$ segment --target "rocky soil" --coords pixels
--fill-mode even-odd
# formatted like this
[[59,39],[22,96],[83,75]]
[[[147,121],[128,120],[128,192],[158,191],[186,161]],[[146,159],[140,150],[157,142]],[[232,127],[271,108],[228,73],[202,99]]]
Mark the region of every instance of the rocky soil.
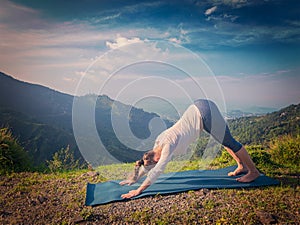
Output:
[[73,173],[55,174],[25,173],[13,174],[0,177],[0,224],[299,224],[300,218],[299,185],[285,182],[280,186],[245,190],[211,190],[205,189],[164,196],[159,195],[93,207],[84,207],[86,182],[100,182],[102,178],[95,174],[83,172],[71,172]]

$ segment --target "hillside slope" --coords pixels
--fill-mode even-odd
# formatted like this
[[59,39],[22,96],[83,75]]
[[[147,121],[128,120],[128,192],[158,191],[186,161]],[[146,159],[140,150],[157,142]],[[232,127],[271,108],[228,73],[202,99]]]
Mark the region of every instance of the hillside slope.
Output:
[[233,135],[241,142],[244,144],[259,144],[266,143],[275,138],[282,135],[289,134],[293,135],[300,134],[300,104],[295,105],[291,105],[282,109],[278,111],[261,116],[245,117],[234,119],[228,121],[230,127]]
[[[20,143],[29,153],[36,164],[44,163],[47,160],[51,159],[53,153],[69,145],[75,150],[76,157],[80,158],[81,154],[75,141],[72,120],[72,111],[74,96],[61,93],[43,86],[22,82],[0,72],[0,126],[9,126],[13,132],[14,136],[18,137]],[[111,121],[112,115],[118,121],[129,120],[130,129],[135,136],[142,140],[147,139],[151,133],[149,129],[149,122],[154,118],[159,117],[158,114],[145,112],[144,110],[135,108],[113,100],[106,96],[86,95],[77,98],[88,104],[96,99],[95,110],[95,123],[98,134],[106,149],[117,159],[122,162],[130,162],[139,158],[144,153],[141,151],[136,151],[122,144],[116,134]],[[238,140],[244,144],[259,144],[268,142],[273,138],[285,134],[300,134],[300,104],[289,106],[278,111],[261,116],[244,117],[231,120],[228,121],[232,133]],[[145,151],[150,148],[151,139],[145,146]],[[199,144],[199,152],[201,152],[201,147],[205,148],[205,140],[203,144]],[[171,122],[165,120],[167,127],[172,126]],[[94,141],[87,138],[87,142]],[[126,112],[130,111],[129,118]],[[89,137],[89,130],[86,135]],[[112,112],[112,106],[115,108]]]
[[[58,92],[49,88],[20,81],[0,72],[0,126],[9,126],[15,136],[17,136],[21,144],[29,153],[33,157],[35,164],[43,163],[51,158],[53,153],[69,145],[75,150],[76,157],[80,157],[80,153],[74,137],[72,122],[72,109],[74,96]],[[126,111],[130,110],[130,127],[133,133],[140,138],[147,138],[150,133],[148,125],[150,120],[158,116],[157,114],[149,113],[137,108],[114,101],[107,96],[100,96],[89,95],[77,97],[88,104],[91,99],[96,97],[95,120],[97,131],[101,137],[103,143],[109,152],[117,159],[122,162],[131,162],[142,156],[142,151],[136,151],[127,147],[120,142],[114,133],[111,121],[112,113],[111,108],[113,104],[119,109],[113,112],[115,117],[120,120],[124,120]],[[171,122],[166,121],[169,127]]]

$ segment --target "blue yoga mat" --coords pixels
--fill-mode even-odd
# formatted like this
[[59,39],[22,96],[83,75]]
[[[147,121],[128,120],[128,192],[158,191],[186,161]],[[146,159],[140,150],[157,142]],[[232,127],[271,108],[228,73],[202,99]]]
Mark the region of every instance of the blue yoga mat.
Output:
[[[233,188],[246,188],[266,186],[280,184],[277,180],[273,179],[262,174],[254,181],[250,183],[241,183],[234,180],[239,176],[233,177],[229,177],[227,173],[234,170],[237,166],[233,166],[215,170],[194,170],[171,173],[163,174],[159,177],[155,183],[149,187],[141,194],[132,199],[159,194],[166,194],[182,192],[192,190],[198,190],[204,188],[212,189]],[[144,179],[142,179],[137,183],[130,186],[127,185],[123,186],[119,185],[120,180],[110,181],[102,183],[93,184],[87,183],[86,201],[85,204],[88,206],[92,206],[104,204],[117,201],[125,201],[121,197],[121,195],[130,191],[138,188]]]

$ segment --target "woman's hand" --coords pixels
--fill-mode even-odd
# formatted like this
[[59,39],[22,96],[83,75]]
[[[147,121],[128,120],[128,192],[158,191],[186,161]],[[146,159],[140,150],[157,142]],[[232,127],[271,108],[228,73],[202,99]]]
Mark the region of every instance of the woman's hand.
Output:
[[123,181],[122,181],[118,184],[123,185],[121,186],[128,184],[126,185],[131,185],[135,183],[135,181],[133,180],[125,180]]
[[142,192],[150,186],[150,182],[146,179],[143,183],[138,189],[129,191],[127,194],[124,194],[120,196],[124,199],[126,199],[131,198],[141,194]]
[[122,198],[125,199],[131,198],[136,196],[140,194],[142,192],[138,189],[136,190],[132,190],[130,191],[126,194],[121,195]]

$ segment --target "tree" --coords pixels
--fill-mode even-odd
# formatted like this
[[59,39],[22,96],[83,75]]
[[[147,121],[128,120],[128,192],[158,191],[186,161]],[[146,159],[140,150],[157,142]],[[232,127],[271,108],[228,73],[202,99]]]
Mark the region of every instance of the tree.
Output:
[[17,172],[26,171],[30,169],[31,169],[31,163],[28,156],[27,152],[18,144],[16,139],[13,136],[11,131],[7,128],[1,128],[0,131],[0,174],[3,174],[9,172]]
[[65,148],[63,148],[55,153],[54,152],[53,159],[49,161],[47,161],[48,165],[49,168],[51,172],[65,171],[72,170],[79,168],[80,166],[79,160],[75,160],[74,153],[75,152],[71,150],[69,145]]
[[300,136],[299,134],[295,136],[289,135],[284,135],[276,139],[274,139],[270,145],[270,151],[272,155],[273,160],[277,163],[285,167],[289,168],[291,173],[295,173],[299,174],[300,170],[299,156],[300,154]]

